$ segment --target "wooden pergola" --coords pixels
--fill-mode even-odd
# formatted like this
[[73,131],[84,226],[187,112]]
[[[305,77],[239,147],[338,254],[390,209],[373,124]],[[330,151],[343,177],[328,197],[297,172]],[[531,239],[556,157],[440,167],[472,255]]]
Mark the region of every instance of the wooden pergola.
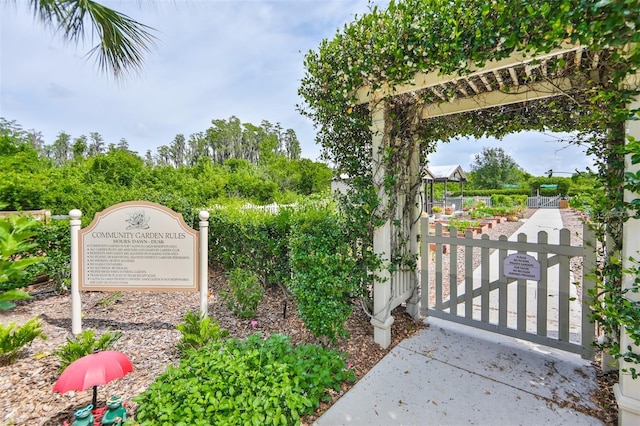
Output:
[[[409,83],[393,86],[385,84],[373,91],[370,87],[361,87],[357,93],[360,104],[368,104],[371,111],[372,149],[372,171],[382,205],[390,205],[389,197],[384,190],[385,169],[380,166],[389,129],[385,127],[385,99],[411,93],[416,100],[435,99],[435,102],[426,102],[420,107],[418,119],[425,120],[437,117],[561,96],[586,90],[600,82],[602,62],[599,52],[592,52],[579,45],[564,45],[548,53],[531,57],[521,52],[504,59],[486,63],[483,67],[468,67],[472,71],[465,76],[440,74],[439,72],[419,73]],[[388,272],[386,268],[381,268],[380,278],[374,282],[374,316],[371,321],[374,326],[374,341],[387,348],[391,341],[392,309],[402,303],[406,303],[408,313],[417,317],[420,312],[416,272],[404,271]],[[374,230],[374,252],[383,259],[393,251],[394,223],[400,223],[411,232],[407,249],[417,254],[419,233],[419,208],[409,212],[403,211]],[[620,382],[615,389],[622,424],[640,424],[640,383],[622,370],[631,366],[621,362]],[[624,223],[622,259],[628,259],[640,253],[640,220],[631,218]],[[418,155],[410,160],[407,187],[418,184],[421,177]],[[640,120],[626,122],[626,133],[640,140]],[[624,82],[631,88],[640,87],[639,76],[633,75]],[[621,347],[634,344],[624,332],[621,338]],[[625,172],[636,172],[639,168],[626,161]],[[626,276],[623,280],[623,288],[633,286],[632,277]],[[629,106],[629,110],[640,109],[640,100],[634,99]],[[630,201],[636,196],[625,192],[625,201]],[[415,205],[420,207],[420,199],[415,199]],[[639,298],[635,293],[631,297]]]

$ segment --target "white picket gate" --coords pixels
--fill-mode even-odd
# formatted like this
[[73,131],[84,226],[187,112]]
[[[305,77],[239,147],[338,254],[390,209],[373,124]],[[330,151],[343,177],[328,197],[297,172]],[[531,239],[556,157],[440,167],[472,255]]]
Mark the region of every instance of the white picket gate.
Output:
[[[433,235],[429,232],[430,225],[428,216],[421,219],[422,238],[421,258],[421,309],[423,315],[436,317],[580,354],[584,359],[592,359],[594,354],[592,343],[595,337],[595,326],[588,319],[587,293],[594,284],[584,272],[576,281],[572,280],[571,257],[582,257],[582,271],[591,271],[595,265],[595,237],[585,224],[582,246],[571,246],[570,241],[570,231],[566,229],[559,230],[559,244],[548,244],[548,234],[544,231],[538,232],[537,241],[527,241],[527,234],[519,234],[516,241],[509,241],[505,235],[496,240],[490,240],[486,234],[474,239],[471,231],[467,231],[464,237],[458,237],[456,229],[452,228],[449,235],[444,235],[442,224],[436,223]],[[516,278],[505,276],[505,258],[516,253],[529,256],[539,262],[539,279]],[[458,251],[463,249],[464,273],[458,274]],[[481,264],[474,272],[473,257],[474,250],[480,250]],[[443,272],[443,256],[449,256],[449,270],[447,276]],[[435,262],[434,277],[430,276],[429,262]],[[498,254],[491,255],[492,250]]]

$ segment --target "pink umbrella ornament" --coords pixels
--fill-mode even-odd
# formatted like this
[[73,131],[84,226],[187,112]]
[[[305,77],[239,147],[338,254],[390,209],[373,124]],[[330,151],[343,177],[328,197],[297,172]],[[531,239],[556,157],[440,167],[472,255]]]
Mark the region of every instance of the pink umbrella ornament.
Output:
[[124,377],[128,373],[134,370],[129,358],[123,353],[116,351],[104,351],[87,355],[71,363],[63,372],[55,384],[53,390],[54,392],[65,393],[71,391],[80,391],[93,387],[93,407],[96,407],[97,399],[97,386],[106,384],[115,379]]

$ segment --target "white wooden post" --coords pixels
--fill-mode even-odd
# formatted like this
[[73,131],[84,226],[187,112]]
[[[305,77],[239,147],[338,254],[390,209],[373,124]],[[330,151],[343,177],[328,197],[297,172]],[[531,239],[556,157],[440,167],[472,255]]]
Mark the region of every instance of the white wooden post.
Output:
[[81,315],[81,302],[79,288],[79,258],[80,254],[79,249],[79,242],[78,231],[80,230],[81,224],[80,218],[82,213],[79,209],[74,209],[69,212],[70,219],[71,259],[70,265],[71,267],[71,298],[72,332],[75,336],[82,332]]
[[199,216],[200,220],[199,225],[199,271],[200,293],[200,315],[204,318],[208,316],[208,225],[209,211],[200,211]]
[[[390,274],[387,268],[389,264],[389,259],[391,252],[391,221],[387,218],[384,224],[374,230],[373,243],[373,252],[382,259],[381,268],[377,271],[373,286],[374,308],[371,323],[374,327],[374,342],[385,348],[389,347],[391,340],[391,326],[394,320],[390,313],[391,289]],[[372,158],[373,180],[377,190],[377,194],[380,199],[380,211],[385,211],[390,203],[384,187],[385,170],[383,162],[384,154],[385,126],[385,110],[383,102],[377,102],[372,113]]]
[[[619,425],[640,425],[640,379],[634,380],[629,372],[624,372],[623,369],[634,367],[638,369],[637,365],[620,360],[619,383],[614,386],[614,391],[619,410],[618,409]],[[623,268],[634,266],[627,260],[631,257],[640,261],[640,238],[640,220],[631,218],[623,224],[623,241],[622,250]],[[640,121],[629,120],[626,124],[626,134],[632,136],[637,140],[640,140]],[[630,345],[636,354],[640,352],[640,348],[635,346],[625,331],[621,329],[620,344],[622,350]],[[623,289],[633,286],[634,277],[624,273],[622,283]],[[640,168],[637,164],[632,166],[628,155],[625,164],[625,172],[637,172]],[[625,190],[625,201],[630,201],[640,196]],[[640,109],[640,100],[635,99],[629,106],[629,110]],[[632,299],[639,300],[638,294],[630,291],[626,296]]]
[[[422,207],[420,200],[420,189],[416,189],[415,193],[415,197],[412,201],[414,204],[411,213],[411,217],[403,217],[402,220],[409,221],[410,233],[410,238],[409,245],[411,254],[419,255],[420,245],[418,240],[419,236],[420,225],[419,218],[421,217]],[[414,270],[412,277],[412,284],[415,286],[412,295],[406,303],[406,312],[416,320],[420,317],[420,295],[418,290],[419,282],[418,271]],[[415,147],[412,153],[410,165],[409,181],[408,183],[410,189],[416,186],[420,188],[420,155],[419,149]]]

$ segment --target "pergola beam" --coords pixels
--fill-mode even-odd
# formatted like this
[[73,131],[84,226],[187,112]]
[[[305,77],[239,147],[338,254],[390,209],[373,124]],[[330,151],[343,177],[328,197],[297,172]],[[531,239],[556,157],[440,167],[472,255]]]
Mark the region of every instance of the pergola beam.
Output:
[[422,109],[421,118],[425,119],[467,112],[486,108],[511,104],[556,96],[562,93],[574,89],[573,84],[569,78],[559,78],[553,80],[543,81],[515,87],[510,92],[494,91],[467,98],[457,99],[447,103],[431,104],[426,106]]
[[546,54],[531,57],[522,52],[513,53],[510,57],[499,60],[487,62],[483,67],[469,66],[470,73],[463,76],[454,77],[454,76],[442,74],[438,71],[434,71],[429,73],[417,73],[411,82],[394,86],[384,83],[380,89],[372,90],[370,86],[364,86],[358,89],[356,94],[357,98],[357,105],[379,100],[387,96],[398,95],[448,83],[455,83],[466,78],[467,82],[471,77],[478,76],[481,78],[485,75],[491,73],[501,70],[519,66],[526,64],[534,64],[540,61],[563,55],[573,51],[581,50],[584,48],[579,45],[564,44],[561,48],[556,49]]

